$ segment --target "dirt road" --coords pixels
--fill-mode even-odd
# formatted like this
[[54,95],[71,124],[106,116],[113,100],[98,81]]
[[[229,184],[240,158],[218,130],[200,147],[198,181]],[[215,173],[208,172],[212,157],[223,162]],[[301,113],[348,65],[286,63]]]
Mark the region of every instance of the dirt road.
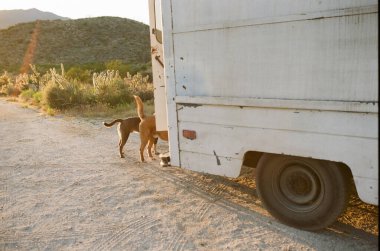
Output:
[[[99,120],[88,120],[58,117],[47,117],[34,110],[23,108],[19,105],[0,100],[0,250],[378,250],[378,208],[364,204],[353,198],[348,211],[338,222],[328,229],[316,233],[303,231],[282,225],[265,211],[255,193],[252,169],[247,169],[245,175],[235,180],[196,173],[173,167],[160,167],[157,160],[142,164],[138,163],[138,149],[139,139],[137,134],[131,135],[125,149],[126,159],[118,158],[116,128],[105,128]],[[160,141],[158,150],[167,150],[168,146]]]

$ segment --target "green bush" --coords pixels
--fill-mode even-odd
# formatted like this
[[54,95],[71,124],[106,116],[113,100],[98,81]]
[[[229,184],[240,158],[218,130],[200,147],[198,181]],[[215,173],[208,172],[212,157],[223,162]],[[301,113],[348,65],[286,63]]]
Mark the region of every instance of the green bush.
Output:
[[73,80],[77,80],[83,83],[91,83],[92,77],[92,73],[90,70],[79,68],[81,67],[74,66],[76,67],[72,67],[67,71],[66,76],[68,78]]
[[59,110],[70,108],[83,103],[83,94],[79,88],[74,84],[69,84],[63,88],[56,83],[51,82],[47,85],[43,91],[42,98],[43,96],[43,102],[51,108],[56,109],[61,109]]
[[19,96],[22,100],[32,104],[37,105],[41,104],[42,98],[42,92],[40,91],[36,91],[32,89],[28,89],[23,91],[22,91],[20,95]]
[[33,97],[33,101],[37,104],[40,104],[42,100],[42,93],[43,92],[39,91],[34,93],[32,99]]
[[113,60],[105,62],[105,67],[107,70],[111,70],[119,72],[120,76],[126,76],[128,74],[129,70],[129,65],[128,65],[124,63],[120,60]]
[[50,83],[44,88],[42,98],[43,96],[43,102],[48,105],[48,107],[54,108],[61,109],[65,108],[67,105],[67,92],[59,87],[58,84],[51,82],[53,83]]
[[42,95],[42,101],[46,104],[51,108],[56,109],[65,109],[74,107],[74,106],[87,104],[89,102],[88,98],[89,97],[85,95],[85,91],[77,84],[73,83],[69,83],[63,87],[57,84],[52,82],[47,85],[44,89]]
[[50,70],[51,79],[43,90],[42,98],[44,103],[49,107],[55,109],[65,109],[74,107],[74,106],[87,104],[92,101],[92,97],[91,92],[86,91],[86,87],[82,84],[75,80],[71,81],[65,78],[64,70],[62,66],[62,74],[57,74],[54,68]]
[[19,96],[22,100],[27,101],[31,100],[32,99],[34,94],[35,94],[35,91],[31,89],[26,89],[28,90],[23,90]]

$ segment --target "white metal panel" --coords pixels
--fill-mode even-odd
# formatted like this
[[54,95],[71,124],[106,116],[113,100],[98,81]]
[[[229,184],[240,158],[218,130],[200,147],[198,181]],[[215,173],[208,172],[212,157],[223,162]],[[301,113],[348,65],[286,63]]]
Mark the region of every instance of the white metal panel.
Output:
[[320,1],[312,0],[235,0],[234,1],[228,0],[172,0],[173,25],[174,31],[179,32],[190,30],[195,30],[205,26],[208,27],[211,25],[222,27],[234,26],[234,24],[254,19],[267,19],[273,17],[281,17],[299,14],[306,16],[310,13],[322,13],[331,10],[340,10],[358,8],[365,6],[371,6],[379,4],[376,0],[318,0]]
[[197,123],[219,125],[231,128],[237,127],[254,128],[263,128],[288,131],[308,132],[318,134],[328,134],[340,136],[370,138],[378,140],[378,114],[374,113],[354,113],[326,111],[286,109],[263,108],[247,107],[206,105],[202,105],[194,107],[190,105],[178,105],[178,120],[181,122],[192,122]]
[[174,43],[176,70],[176,89],[177,95],[184,96],[258,97],[263,98],[357,101],[377,101],[378,71],[378,17],[377,13],[323,19],[249,26],[226,29],[216,29],[204,31],[174,34]]
[[[366,202],[374,204],[378,204],[378,187],[377,183],[378,179],[378,139],[343,136],[286,130],[279,130],[267,128],[262,128],[244,127],[197,123],[193,122],[179,122],[179,129],[180,133],[183,129],[190,130],[195,130],[197,134],[197,139],[191,140],[184,138],[180,135],[179,142],[181,149],[181,166],[192,169],[197,168],[204,167],[201,163],[191,162],[193,166],[189,166],[182,161],[186,153],[191,153],[195,156],[203,156],[202,159],[208,158],[207,165],[205,171],[215,174],[228,173],[228,170],[236,170],[241,167],[243,157],[245,152],[250,151],[257,151],[307,157],[342,162],[348,165],[351,169],[355,181],[366,179],[371,182],[363,183],[357,187],[360,198]],[[224,158],[232,160],[228,165],[218,165],[216,155],[219,159]],[[212,172],[218,169],[218,173]]]
[[203,154],[195,152],[182,151],[180,152],[181,158],[181,167],[194,171],[230,177],[236,177],[240,174],[241,166],[241,159],[235,159],[227,157],[219,156],[216,152],[212,154]]
[[255,151],[291,155],[296,156],[309,157],[346,163],[350,163],[354,162],[359,158],[362,162],[359,170],[353,170],[354,175],[362,177],[372,178],[377,177],[377,157],[377,139],[369,138],[361,138],[345,136],[341,136],[308,132],[280,130],[267,128],[237,127],[189,122],[180,122],[179,129],[194,130],[197,132],[197,140],[189,140],[180,136],[180,140],[181,150],[186,151],[213,155],[214,151],[220,156],[243,159],[244,154],[248,151]]
[[328,111],[355,112],[368,113],[378,113],[378,102],[361,102],[339,101],[327,101],[283,99],[273,99],[251,98],[214,97],[202,96],[176,96],[175,100],[177,104],[186,104],[195,106],[198,105],[217,105],[226,106],[249,107],[274,108],[307,110]]
[[[378,193],[379,180],[376,178],[372,179],[364,178],[356,176],[355,178],[354,176],[354,180],[357,190],[358,194],[361,200],[367,203],[378,205],[379,202]],[[361,166],[357,166],[358,169]]]

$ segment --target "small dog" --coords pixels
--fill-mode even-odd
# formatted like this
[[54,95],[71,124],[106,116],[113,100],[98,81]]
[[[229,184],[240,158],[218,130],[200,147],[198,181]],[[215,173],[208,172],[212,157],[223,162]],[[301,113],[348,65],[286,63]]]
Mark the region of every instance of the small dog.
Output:
[[143,103],[140,97],[134,95],[135,101],[136,101],[137,111],[138,115],[141,120],[139,127],[141,144],[140,147],[140,161],[143,162],[145,161],[144,156],[144,150],[147,144],[148,146],[148,154],[151,159],[154,159],[152,154],[151,149],[154,144],[155,140],[156,142],[158,137],[159,138],[165,141],[168,141],[168,131],[156,131],[155,116],[145,116],[143,107]]
[[[119,148],[120,158],[124,158],[123,148],[127,141],[131,132],[139,132],[139,125],[141,121],[142,120],[138,117],[129,117],[129,118],[122,120],[124,119],[117,119],[113,121],[110,123],[103,122],[104,126],[109,127],[113,126],[115,123],[119,123],[117,129],[119,137]],[[157,139],[153,142],[154,148],[154,150],[156,154],[156,147]]]
[[171,165],[170,161],[170,157],[169,152],[168,153],[164,153],[159,155],[160,160],[161,158],[160,164],[161,166],[166,167]]

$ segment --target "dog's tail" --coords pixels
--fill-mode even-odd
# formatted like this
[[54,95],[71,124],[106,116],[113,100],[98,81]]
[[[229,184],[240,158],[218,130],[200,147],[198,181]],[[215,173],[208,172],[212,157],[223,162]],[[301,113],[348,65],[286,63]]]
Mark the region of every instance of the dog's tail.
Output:
[[145,118],[143,103],[140,97],[135,95],[134,94],[134,98],[136,103],[138,116],[139,116],[142,121]]
[[115,120],[110,123],[103,122],[103,125],[107,127],[111,127],[112,126],[116,123],[119,122],[120,123],[124,120],[120,119],[117,119]]

